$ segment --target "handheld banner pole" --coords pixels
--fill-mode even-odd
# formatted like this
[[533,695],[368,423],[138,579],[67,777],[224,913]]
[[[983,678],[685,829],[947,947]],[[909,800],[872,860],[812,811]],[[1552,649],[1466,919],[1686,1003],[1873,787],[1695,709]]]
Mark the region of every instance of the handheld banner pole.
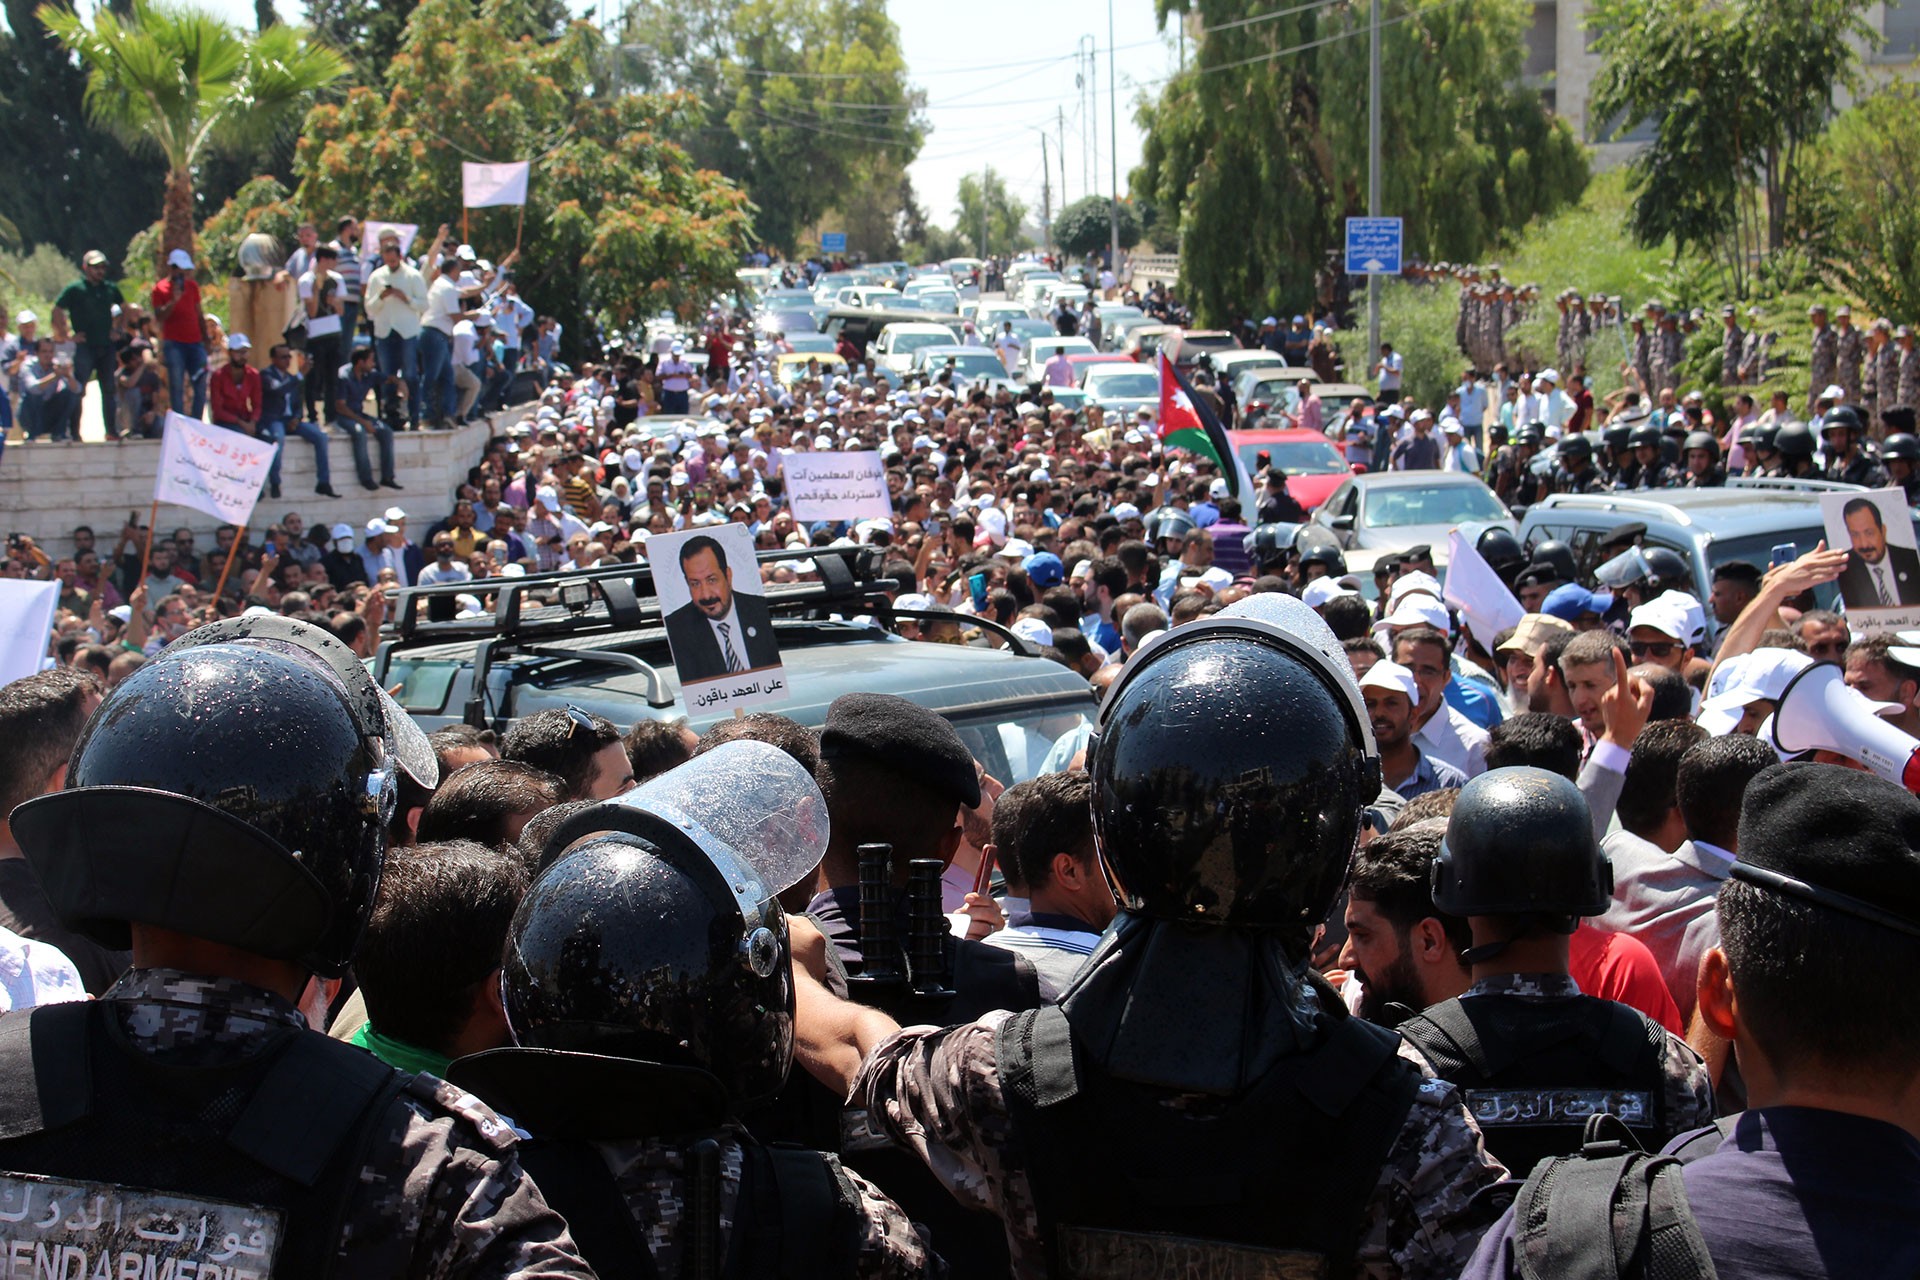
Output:
[[157,521],[158,498],[151,505],[146,541],[142,556],[141,566],[136,588],[144,583],[148,575],[149,566],[155,528]]
[[229,549],[213,594],[216,606],[223,595],[224,588],[235,561],[239,556],[240,549],[244,546],[247,529],[247,525],[242,525]]

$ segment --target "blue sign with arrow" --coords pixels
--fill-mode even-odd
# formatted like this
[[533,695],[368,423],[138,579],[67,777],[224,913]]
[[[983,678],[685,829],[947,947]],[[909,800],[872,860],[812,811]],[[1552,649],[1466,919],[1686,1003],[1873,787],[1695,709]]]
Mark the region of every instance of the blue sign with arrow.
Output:
[[1345,270],[1347,274],[1364,274],[1397,275],[1402,271],[1403,221],[1400,217],[1348,217],[1345,221]]

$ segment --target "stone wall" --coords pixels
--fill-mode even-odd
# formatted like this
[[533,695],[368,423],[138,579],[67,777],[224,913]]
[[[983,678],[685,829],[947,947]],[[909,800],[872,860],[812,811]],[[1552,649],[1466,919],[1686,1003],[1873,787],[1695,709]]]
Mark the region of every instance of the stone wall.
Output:
[[[0,531],[26,533],[55,556],[71,552],[70,531],[79,524],[91,524],[104,551],[110,550],[131,509],[144,524],[150,508],[160,452],[159,440],[131,440],[123,442],[9,444],[0,460]],[[392,505],[404,507],[420,531],[449,512],[455,489],[482,454],[492,428],[484,421],[450,431],[401,432],[395,437],[396,477],[405,489],[362,490],[356,478],[349,441],[338,432],[329,431],[332,487],[343,496],[336,499],[315,495],[314,448],[304,440],[288,438],[283,459],[283,497],[277,501],[263,496],[256,510],[255,529],[277,521],[288,511],[299,511],[310,527],[347,521],[359,528]],[[164,533],[183,526],[195,530],[200,546],[212,546],[216,520],[185,507],[161,506],[157,525]],[[377,474],[378,449],[370,441]]]

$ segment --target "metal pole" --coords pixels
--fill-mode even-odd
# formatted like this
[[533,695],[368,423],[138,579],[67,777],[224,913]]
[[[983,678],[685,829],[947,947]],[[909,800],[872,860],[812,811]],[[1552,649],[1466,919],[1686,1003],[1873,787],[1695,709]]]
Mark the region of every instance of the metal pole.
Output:
[[1110,268],[1117,282],[1120,274],[1120,251],[1118,236],[1117,121],[1117,81],[1113,0],[1108,0],[1109,34],[1110,159],[1111,194],[1110,199]]
[[1058,156],[1062,181],[1062,204],[1064,209],[1068,202],[1067,173],[1064,144],[1064,108],[1057,106],[1056,139]]
[[988,221],[988,177],[990,169],[983,165],[981,184],[981,239],[980,256],[983,260],[987,255]]
[[[1380,0],[1371,0],[1369,40],[1368,163],[1368,212],[1370,217],[1380,217],[1381,117],[1381,87]],[[1380,276],[1369,272],[1367,287],[1368,313],[1368,337],[1367,360],[1369,367],[1377,359],[1381,341],[1380,312]]]
[[1043,155],[1042,171],[1043,175],[1043,249],[1050,255],[1052,246],[1051,235],[1051,207],[1050,164],[1044,130],[1039,131]]
[[1085,102],[1088,147],[1082,150],[1086,160],[1086,186],[1088,194],[1093,194],[1097,181],[1097,158],[1098,146],[1097,123],[1097,41],[1089,34],[1082,37],[1083,55],[1087,61],[1084,75],[1086,95]]

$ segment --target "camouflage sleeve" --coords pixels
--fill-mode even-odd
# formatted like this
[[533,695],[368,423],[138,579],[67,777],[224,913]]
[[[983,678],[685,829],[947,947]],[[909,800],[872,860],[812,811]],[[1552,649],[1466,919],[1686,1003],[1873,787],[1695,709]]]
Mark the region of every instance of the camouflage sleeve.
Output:
[[387,1134],[362,1170],[362,1184],[347,1217],[339,1254],[345,1274],[468,1280],[527,1276],[591,1278],[594,1273],[579,1254],[560,1215],[549,1206],[519,1164],[512,1131],[479,1100],[432,1076],[420,1075],[393,1106]]
[[1421,1054],[1403,1039],[1398,1055],[1418,1067],[1423,1078],[1400,1135],[1395,1141],[1368,1206],[1369,1225],[1356,1258],[1355,1275],[1386,1280],[1390,1278],[1448,1280],[1458,1276],[1487,1228],[1499,1217],[1501,1205],[1480,1192],[1507,1177],[1506,1168],[1484,1149],[1481,1133],[1465,1109],[1455,1086],[1437,1078]]
[[1667,1131],[1665,1136],[1670,1137],[1711,1125],[1716,1117],[1714,1090],[1711,1074],[1703,1059],[1680,1037],[1667,1033],[1665,1039],[1665,1076]]
[[950,1028],[909,1027],[887,1039],[868,1056],[850,1094],[848,1107],[866,1111],[868,1120],[895,1142],[919,1155],[936,1177],[963,1205],[999,1214],[1006,1226],[1016,1274],[1032,1274],[1044,1254],[1032,1193],[996,1069],[996,1037],[1010,1013],[995,1011],[977,1021]]
[[875,1185],[843,1166],[838,1172],[853,1189],[859,1207],[861,1236],[855,1269],[858,1280],[913,1280],[920,1277],[946,1277],[947,1265],[933,1250],[925,1229],[913,1223],[902,1209]]

